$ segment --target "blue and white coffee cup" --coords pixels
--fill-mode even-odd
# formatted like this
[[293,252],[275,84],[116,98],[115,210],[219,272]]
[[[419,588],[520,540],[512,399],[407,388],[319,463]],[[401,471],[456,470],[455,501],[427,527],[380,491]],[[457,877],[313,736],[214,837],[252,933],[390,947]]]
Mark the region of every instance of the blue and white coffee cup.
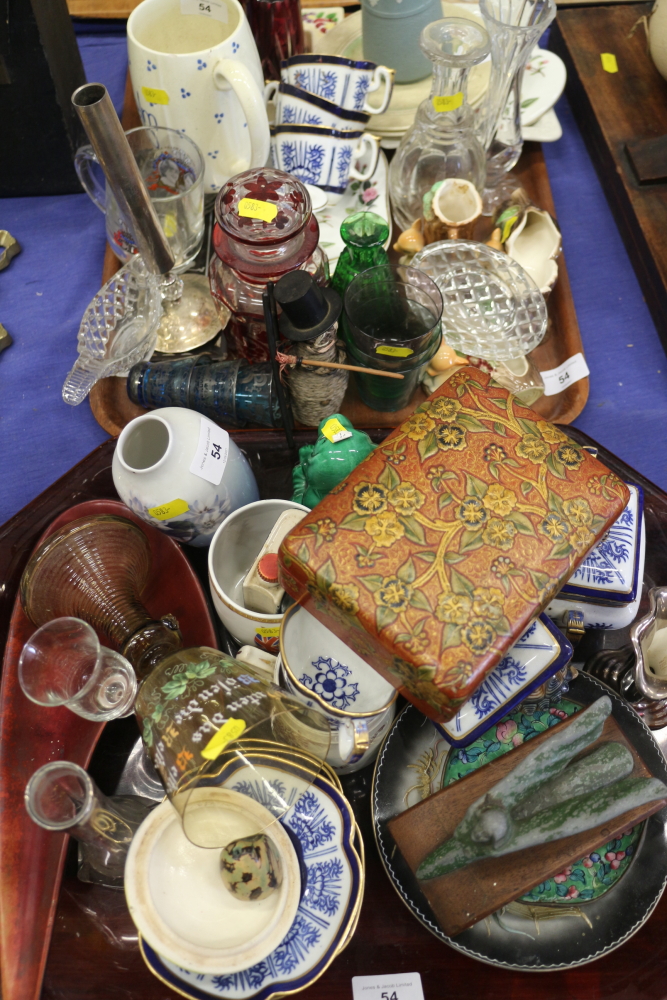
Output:
[[316,186],[327,192],[328,205],[332,205],[344,194],[350,179],[363,181],[371,178],[376,169],[380,150],[380,139],[366,132],[334,129],[317,126],[284,124],[273,126],[271,147],[273,162],[277,168],[295,176],[304,183]]
[[272,103],[275,107],[275,124],[303,124],[320,126],[341,130],[363,130],[371,117],[365,113],[346,110],[326,100],[292,85],[276,81],[269,81],[265,87],[265,99],[268,110]]
[[[281,78],[283,82],[302,89],[331,102],[341,108],[371,114],[380,114],[387,110],[393,91],[394,71],[386,66],[367,61],[354,61],[344,57],[315,54],[293,56],[281,62]],[[385,89],[382,101],[378,107],[370,107],[366,96],[384,85]]]

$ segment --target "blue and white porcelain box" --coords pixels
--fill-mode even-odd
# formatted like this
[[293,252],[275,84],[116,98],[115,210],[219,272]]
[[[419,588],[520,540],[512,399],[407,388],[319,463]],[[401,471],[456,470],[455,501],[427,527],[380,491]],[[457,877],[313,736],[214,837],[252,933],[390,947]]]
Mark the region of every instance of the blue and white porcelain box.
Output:
[[554,600],[548,606],[546,611],[556,622],[561,622],[570,610],[582,612],[585,628],[617,629],[629,626],[637,615],[641,598],[646,544],[643,510],[643,491],[637,486],[627,483],[631,498],[622,514],[598,543],[588,554]]
[[482,734],[550,678],[569,663],[573,655],[573,648],[569,641],[546,615],[542,614],[531,623],[514,645],[457,712],[453,719],[445,723],[434,723],[439,732],[454,747],[467,746]]

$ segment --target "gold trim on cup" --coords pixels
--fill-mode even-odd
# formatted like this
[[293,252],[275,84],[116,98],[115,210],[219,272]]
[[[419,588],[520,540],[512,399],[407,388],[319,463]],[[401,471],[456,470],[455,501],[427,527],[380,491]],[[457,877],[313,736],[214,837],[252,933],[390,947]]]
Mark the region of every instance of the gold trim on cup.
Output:
[[[313,700],[327,713],[342,718],[357,719],[369,719],[380,715],[389,709],[398,697],[398,690],[394,689],[393,695],[382,708],[367,712],[351,712],[341,710],[329,705],[315,693],[300,683],[289,665],[285,651],[283,638],[290,616],[298,610],[304,610],[305,613],[310,613],[299,603],[295,603],[284,612],[280,626],[279,647],[282,666],[289,679],[303,696]],[[360,655],[349,647],[356,657]]]

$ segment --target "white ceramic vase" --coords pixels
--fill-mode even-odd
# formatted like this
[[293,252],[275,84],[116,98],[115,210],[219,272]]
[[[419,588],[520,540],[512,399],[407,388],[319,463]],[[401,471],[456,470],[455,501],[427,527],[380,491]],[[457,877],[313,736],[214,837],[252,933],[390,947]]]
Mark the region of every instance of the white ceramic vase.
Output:
[[663,78],[667,79],[667,0],[656,0],[649,21],[649,48],[651,57],[658,71]]
[[259,493],[255,478],[247,460],[225,430],[200,414],[186,408],[168,407],[133,419],[122,431],[115,450],[112,467],[114,484],[123,502],[143,520],[180,541],[199,547],[207,546],[220,523],[233,511],[258,499]]

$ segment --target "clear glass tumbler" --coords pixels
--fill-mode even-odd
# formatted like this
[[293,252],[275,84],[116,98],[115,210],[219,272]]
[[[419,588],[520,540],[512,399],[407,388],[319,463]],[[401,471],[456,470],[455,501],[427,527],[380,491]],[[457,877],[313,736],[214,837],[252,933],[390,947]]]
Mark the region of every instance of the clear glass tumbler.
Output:
[[24,693],[31,701],[44,706],[65,706],[81,717],[96,721],[106,721],[128,715],[132,712],[137,690],[137,679],[131,664],[121,655],[101,645],[93,628],[82,620],[72,617],[62,617],[49,622],[36,631],[23,647],[18,666],[19,682]]

